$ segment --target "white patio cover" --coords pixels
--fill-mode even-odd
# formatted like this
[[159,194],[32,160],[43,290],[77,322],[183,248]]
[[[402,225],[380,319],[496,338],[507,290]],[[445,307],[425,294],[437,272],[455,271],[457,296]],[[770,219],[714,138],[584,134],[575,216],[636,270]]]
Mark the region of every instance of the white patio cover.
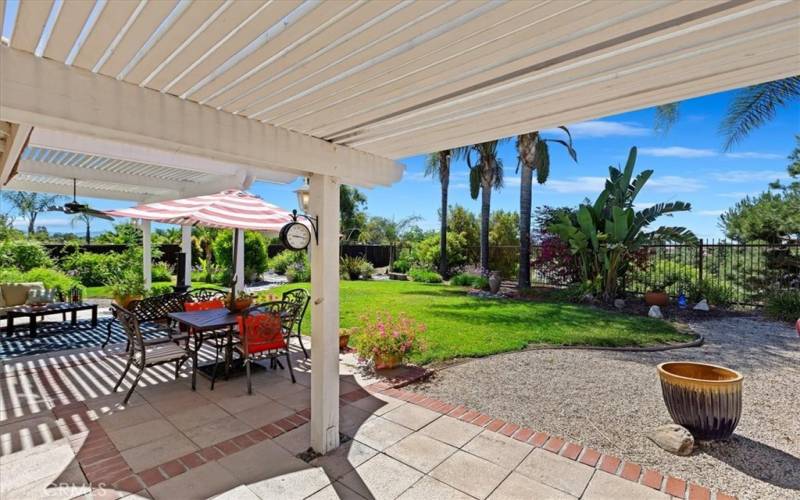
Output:
[[277,233],[286,224],[292,220],[291,213],[275,205],[269,204],[257,196],[240,190],[226,190],[216,194],[140,205],[131,208],[107,211],[107,214],[116,217],[127,217],[180,225],[199,225],[220,228],[234,228]]

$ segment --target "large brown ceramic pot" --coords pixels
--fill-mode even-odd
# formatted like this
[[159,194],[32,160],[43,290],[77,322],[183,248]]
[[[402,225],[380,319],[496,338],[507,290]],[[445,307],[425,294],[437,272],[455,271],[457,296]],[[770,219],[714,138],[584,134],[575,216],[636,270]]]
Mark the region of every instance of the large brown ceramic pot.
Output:
[[697,440],[721,440],[730,437],[737,425],[741,415],[743,375],[735,371],[724,367],[709,364],[690,362],[668,362],[659,364],[657,368],[661,382],[663,397],[669,412],[674,422],[688,429]]

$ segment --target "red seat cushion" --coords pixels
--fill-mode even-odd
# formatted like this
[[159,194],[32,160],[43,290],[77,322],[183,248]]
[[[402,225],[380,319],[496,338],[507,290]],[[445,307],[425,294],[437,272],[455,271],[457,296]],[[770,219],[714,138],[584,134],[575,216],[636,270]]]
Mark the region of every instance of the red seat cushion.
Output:
[[286,344],[281,327],[280,315],[274,313],[249,314],[245,320],[242,316],[237,317],[239,333],[242,343],[242,348],[245,354],[249,354],[254,353],[285,348]]
[[197,311],[201,311],[217,309],[225,308],[225,305],[222,299],[215,299],[206,301],[198,302],[184,302],[184,308],[186,312]]

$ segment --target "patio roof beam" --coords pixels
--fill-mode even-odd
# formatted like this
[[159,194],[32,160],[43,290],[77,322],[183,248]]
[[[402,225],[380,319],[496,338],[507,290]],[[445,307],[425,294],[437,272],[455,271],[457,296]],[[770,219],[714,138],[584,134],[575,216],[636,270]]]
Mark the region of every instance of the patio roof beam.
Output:
[[[0,187],[4,187],[11,177],[17,165],[19,158],[23,151],[31,131],[32,127],[27,125],[23,125],[12,123],[10,129],[10,133],[5,142],[5,149],[0,157]],[[2,69],[0,65],[0,73]]]
[[347,183],[358,186],[391,185],[402,177],[403,167],[392,160],[279,127],[262,123],[165,94],[45,59],[0,45],[0,86],[4,90],[0,95],[0,120],[67,132],[78,133],[169,151],[207,157],[224,162],[234,162],[254,167],[253,173],[258,179],[263,171],[275,170],[301,176],[312,174],[335,175]]
[[[150,199],[153,193],[148,193],[110,189],[100,189],[82,186],[79,183],[77,187],[77,195],[80,197],[86,197],[117,200],[125,200],[139,202],[145,202]],[[28,180],[14,179],[13,184],[9,189],[24,191],[46,193],[59,194],[72,197],[73,192],[73,188],[71,183],[59,184],[61,183],[36,182]]]

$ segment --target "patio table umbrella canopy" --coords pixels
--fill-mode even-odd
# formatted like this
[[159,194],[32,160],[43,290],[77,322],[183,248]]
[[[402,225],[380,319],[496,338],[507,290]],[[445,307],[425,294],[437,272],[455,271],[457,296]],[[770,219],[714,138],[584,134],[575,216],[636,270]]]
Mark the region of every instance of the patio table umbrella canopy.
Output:
[[190,198],[139,205],[131,208],[107,211],[107,214],[116,217],[126,217],[185,226],[199,225],[218,228],[226,228],[252,230],[276,233],[286,224],[293,220],[290,212],[268,203],[256,196],[239,190],[226,190],[219,193]]
[[253,230],[274,233],[278,233],[284,225],[293,220],[291,213],[275,205],[269,204],[257,196],[243,191],[231,189],[210,195],[138,205],[132,208],[106,211],[107,214],[116,217],[127,217],[146,221],[143,225],[145,280],[148,287],[150,283],[151,248],[150,243],[150,221],[181,225],[183,229],[182,246],[183,251],[187,256],[184,269],[188,284],[191,274],[191,226],[198,225],[219,228],[229,228],[234,229],[233,255],[234,269],[237,279],[235,286],[239,289],[244,289],[244,243],[240,230]]

